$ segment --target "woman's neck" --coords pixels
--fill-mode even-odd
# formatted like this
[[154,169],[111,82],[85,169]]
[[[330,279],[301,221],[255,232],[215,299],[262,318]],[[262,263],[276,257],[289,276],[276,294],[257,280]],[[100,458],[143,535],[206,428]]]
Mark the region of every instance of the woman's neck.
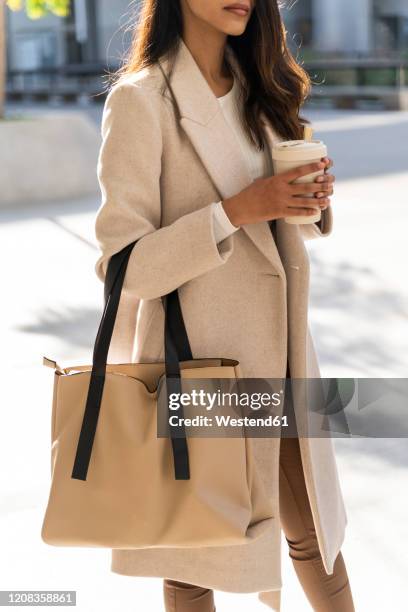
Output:
[[197,23],[194,19],[191,22],[186,24],[183,34],[183,40],[215,95],[219,97],[224,95],[232,88],[233,78],[225,63],[225,55],[226,35]]

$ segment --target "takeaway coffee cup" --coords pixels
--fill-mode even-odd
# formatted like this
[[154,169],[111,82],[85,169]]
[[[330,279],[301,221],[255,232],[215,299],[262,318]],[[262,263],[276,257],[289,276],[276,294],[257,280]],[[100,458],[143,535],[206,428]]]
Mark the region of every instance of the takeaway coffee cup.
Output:
[[[285,141],[275,144],[272,149],[272,155],[274,171],[275,174],[280,174],[295,168],[311,163],[319,162],[322,158],[327,156],[327,147],[321,140],[293,140],[291,141]],[[319,209],[314,216],[299,215],[285,218],[286,222],[292,224],[306,224],[319,221],[321,217],[321,212]],[[309,183],[314,182],[315,178],[324,173],[324,168],[320,171],[303,176],[296,180],[295,183]],[[313,194],[305,194],[305,197],[314,197]]]

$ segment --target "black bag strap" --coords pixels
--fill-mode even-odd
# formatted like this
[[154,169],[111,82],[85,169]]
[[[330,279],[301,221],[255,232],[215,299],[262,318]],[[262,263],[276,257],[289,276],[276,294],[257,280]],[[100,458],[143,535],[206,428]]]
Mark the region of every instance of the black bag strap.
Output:
[[[104,290],[105,303],[94,346],[92,367],[85,409],[71,477],[80,480],[86,480],[101,404],[105,379],[108,354],[117,314],[123,284],[130,255],[137,240],[109,258],[105,279]],[[167,397],[171,393],[181,393],[180,361],[193,359],[189,341],[183,318],[177,289],[165,296],[161,296],[165,312],[164,339],[165,345],[165,365]],[[186,480],[190,479],[188,449],[184,425],[170,427],[170,433],[174,463],[175,480]],[[178,416],[183,416],[181,409]]]

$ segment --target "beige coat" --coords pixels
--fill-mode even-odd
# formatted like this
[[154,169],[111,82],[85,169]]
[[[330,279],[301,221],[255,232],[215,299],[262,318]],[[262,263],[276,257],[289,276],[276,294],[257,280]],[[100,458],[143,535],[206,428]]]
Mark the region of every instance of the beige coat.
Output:
[[[226,357],[239,359],[245,377],[285,378],[287,356],[293,377],[320,377],[319,369],[307,322],[309,282],[309,261],[303,240],[328,235],[332,228],[332,212],[330,207],[323,212],[321,227],[292,225],[278,219],[276,245],[267,222],[245,225],[217,245],[212,234],[211,203],[237,193],[252,181],[234,136],[224,118],[217,100],[185,44],[181,42],[171,82],[178,109],[167,92],[162,96],[163,75],[158,66],[142,70],[114,87],[107,98],[103,120],[103,139],[98,168],[103,200],[96,219],[96,236],[101,252],[95,268],[98,277],[103,281],[108,258],[129,243],[143,237],[133,249],[128,266],[109,361],[163,361],[163,310],[160,298],[177,287],[193,354],[197,357]],[[279,439],[254,439],[256,461],[274,502],[275,516],[267,533],[253,542],[240,546],[194,549],[112,550],[112,571],[127,575],[167,577],[231,592],[252,592],[281,589],[281,536],[278,495]],[[327,573],[333,573],[333,564],[343,542],[346,519],[331,439],[301,438],[300,443],[306,481],[321,552]],[[267,123],[268,147],[278,138]],[[229,60],[233,62],[232,51],[228,48]]]

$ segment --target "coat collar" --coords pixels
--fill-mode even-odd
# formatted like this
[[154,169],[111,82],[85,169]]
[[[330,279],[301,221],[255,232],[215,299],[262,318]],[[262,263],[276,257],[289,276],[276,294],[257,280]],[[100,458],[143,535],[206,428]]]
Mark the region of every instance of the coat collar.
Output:
[[[234,195],[249,185],[252,181],[244,159],[233,133],[225,119],[218,101],[184,41],[181,39],[174,61],[168,82],[170,88],[178,109],[180,124],[198,154],[219,194],[221,200]],[[243,225],[242,229],[267,258],[278,273],[284,277],[285,273],[280,256],[267,221]],[[231,48],[227,44],[226,55],[239,79],[243,78],[239,65]],[[265,126],[267,145],[270,149],[277,138],[268,122],[261,116]],[[159,62],[165,74],[169,75],[169,61],[166,57]],[[281,220],[277,220],[278,233],[283,229]]]

